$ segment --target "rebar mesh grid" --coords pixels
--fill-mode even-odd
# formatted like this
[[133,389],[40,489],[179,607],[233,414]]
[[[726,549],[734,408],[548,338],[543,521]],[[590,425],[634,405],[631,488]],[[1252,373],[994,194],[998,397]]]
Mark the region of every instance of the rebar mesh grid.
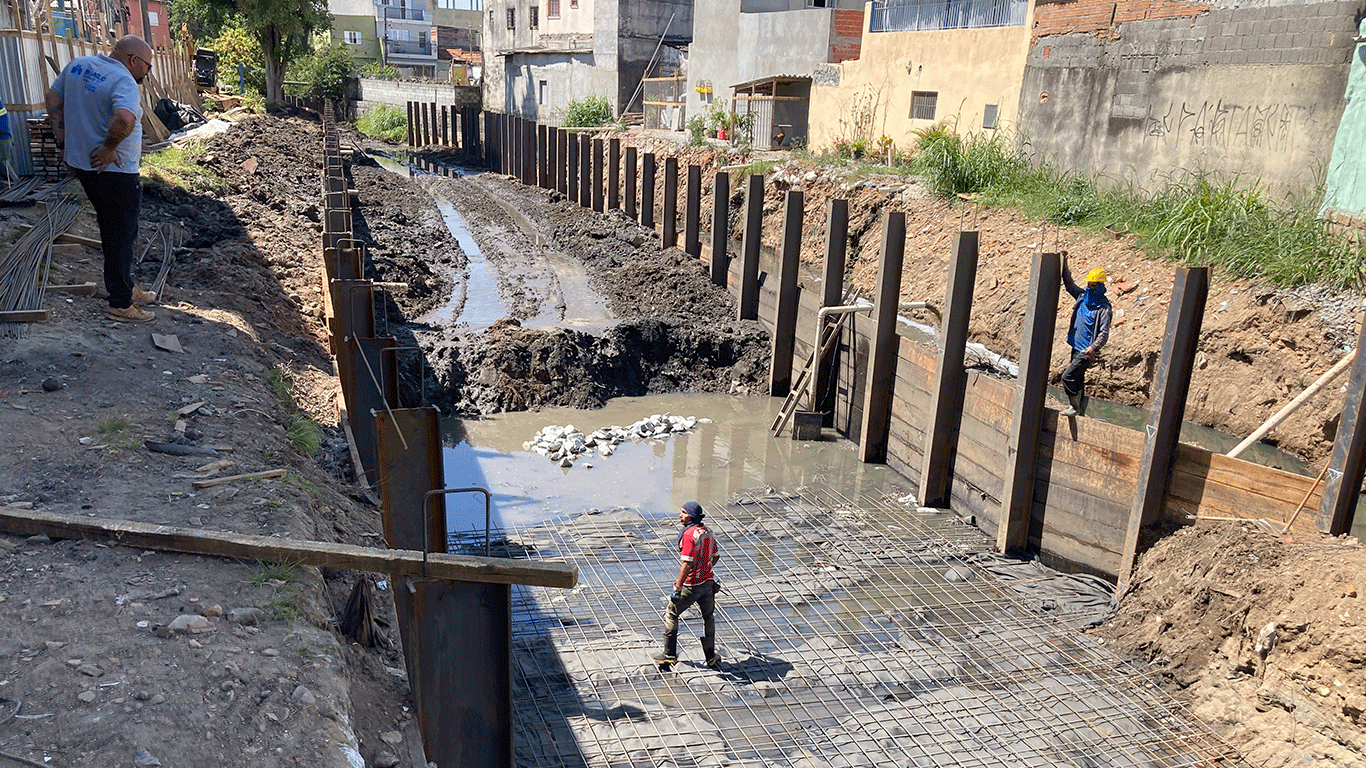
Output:
[[705,668],[697,638],[702,623],[694,608],[680,622],[680,664],[661,672],[649,656],[662,648],[663,607],[677,568],[677,526],[672,516],[648,519],[634,510],[620,510],[505,532],[508,547],[533,557],[564,559],[580,567],[580,586],[571,591],[516,587],[513,592],[516,764],[526,768],[556,766],[1025,766],[1221,766],[1246,764],[1242,757],[1141,674],[1088,636],[1040,610],[979,564],[974,556],[992,549],[984,535],[947,512],[911,508],[894,499],[857,499],[827,490],[804,489],[800,495],[766,493],[710,510],[707,520],[722,546],[716,618],[720,668]]

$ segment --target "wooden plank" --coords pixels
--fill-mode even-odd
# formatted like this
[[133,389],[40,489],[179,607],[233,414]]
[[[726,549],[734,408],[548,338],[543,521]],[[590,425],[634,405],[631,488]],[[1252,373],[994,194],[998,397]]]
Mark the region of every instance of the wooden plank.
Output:
[[130,547],[307,566],[326,567],[435,578],[445,580],[571,588],[577,584],[578,568],[573,564],[431,553],[424,564],[423,553],[410,550],[386,550],[367,547],[200,530],[122,520],[101,519],[0,506],[0,530],[15,535],[46,535],[52,538],[112,541]]
[[288,472],[284,469],[269,470],[228,476],[206,480],[199,480],[191,482],[192,488],[199,489],[207,488],[227,483],[241,481],[267,479],[282,477]]
[[1036,477],[1033,493],[1035,504],[1034,518],[1043,520],[1046,526],[1055,525],[1062,521],[1071,521],[1076,525],[1086,526],[1087,531],[1073,530],[1068,534],[1093,543],[1104,541],[1117,553],[1121,551],[1128,518],[1130,499],[1108,499],[1089,493],[1086,489],[1059,482],[1045,483]]
[[93,282],[86,282],[77,284],[66,284],[50,285],[46,286],[46,291],[51,292],[82,296],[92,296],[97,290],[97,285]]
[[[1260,465],[1182,444],[1179,448],[1173,469],[1195,475],[1208,477],[1211,482],[1243,489],[1255,494],[1291,504],[1298,504],[1315,483],[1315,478]],[[1317,507],[1319,497],[1317,490],[1306,506]]]
[[52,312],[50,309],[40,309],[38,310],[16,310],[0,311],[0,323],[17,322],[45,322],[51,320]]

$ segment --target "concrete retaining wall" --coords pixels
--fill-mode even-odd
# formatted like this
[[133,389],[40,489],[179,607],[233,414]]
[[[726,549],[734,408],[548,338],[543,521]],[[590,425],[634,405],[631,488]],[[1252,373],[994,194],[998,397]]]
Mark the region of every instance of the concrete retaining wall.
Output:
[[1065,170],[1131,179],[1144,188],[1156,188],[1185,169],[1239,176],[1246,184],[1257,181],[1279,195],[1313,188],[1325,175],[1343,109],[1349,59],[1355,46],[1357,4],[1337,1],[1226,8],[1179,2],[1147,2],[1137,13],[1125,3],[1087,1],[1039,3],[1019,98],[1019,128],[1031,152]]

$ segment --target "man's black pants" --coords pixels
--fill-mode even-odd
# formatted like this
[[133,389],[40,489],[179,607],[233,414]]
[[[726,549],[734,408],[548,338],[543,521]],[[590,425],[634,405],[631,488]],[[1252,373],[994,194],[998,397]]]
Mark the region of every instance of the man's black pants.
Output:
[[77,169],[75,172],[95,210],[100,233],[104,262],[104,278],[110,307],[118,309],[129,307],[132,303],[133,278],[132,273],[134,250],[137,237],[140,203],[140,178],[138,174],[108,171],[100,172]]
[[1079,396],[1083,394],[1085,383],[1085,374],[1091,363],[1091,359],[1081,351],[1074,351],[1070,362],[1061,375],[1061,380],[1064,391],[1068,396]]

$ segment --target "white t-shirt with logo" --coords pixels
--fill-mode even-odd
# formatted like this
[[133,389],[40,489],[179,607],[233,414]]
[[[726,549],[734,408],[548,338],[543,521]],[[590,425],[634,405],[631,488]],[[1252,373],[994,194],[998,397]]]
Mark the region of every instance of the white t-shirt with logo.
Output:
[[129,70],[120,62],[103,54],[73,59],[52,84],[51,90],[63,98],[65,137],[64,161],[76,169],[95,170],[90,157],[104,141],[116,110],[126,109],[135,115],[133,131],[118,146],[119,165],[106,168],[110,172],[138,173],[142,140],[142,111],[139,87]]

